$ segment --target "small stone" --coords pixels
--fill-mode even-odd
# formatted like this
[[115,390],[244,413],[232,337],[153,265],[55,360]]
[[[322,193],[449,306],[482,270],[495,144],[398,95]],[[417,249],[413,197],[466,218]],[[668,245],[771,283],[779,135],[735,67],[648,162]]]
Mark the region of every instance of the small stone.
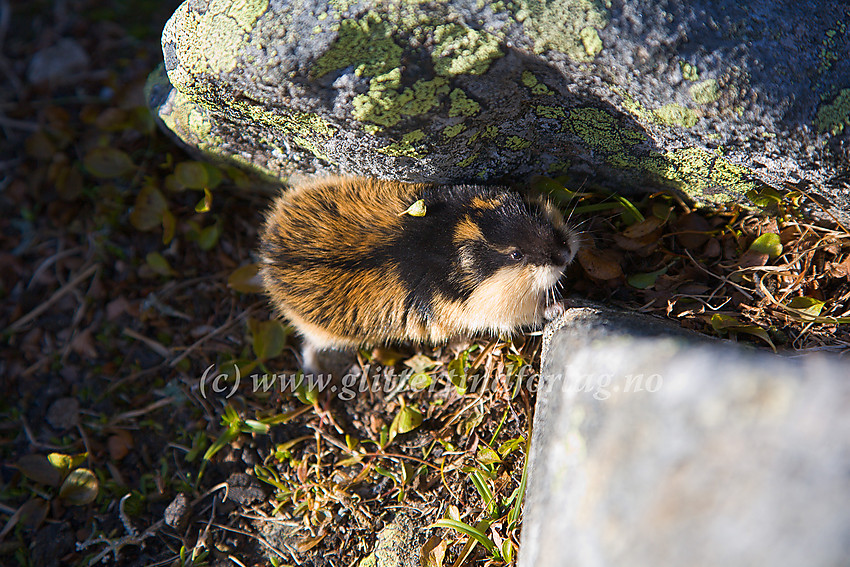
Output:
[[189,519],[189,514],[191,510],[186,495],[180,492],[172,501],[165,510],[163,519],[166,524],[179,532],[184,531]]
[[228,478],[227,485],[228,485],[227,498],[242,505],[247,505],[263,499],[267,496],[263,485],[255,477],[242,473],[234,473]]
[[57,430],[65,430],[75,426],[78,422],[79,403],[77,399],[73,398],[61,398],[52,403],[47,412],[46,418],[51,427]]
[[27,78],[29,82],[35,85],[60,86],[74,82],[80,74],[88,69],[90,62],[89,56],[74,39],[64,38],[54,45],[38,51],[32,58],[27,70]]

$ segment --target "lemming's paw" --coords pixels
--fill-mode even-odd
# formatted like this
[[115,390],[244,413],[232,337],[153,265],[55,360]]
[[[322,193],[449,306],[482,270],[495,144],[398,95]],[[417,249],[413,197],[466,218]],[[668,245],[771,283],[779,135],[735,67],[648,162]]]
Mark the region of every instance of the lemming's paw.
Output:
[[546,306],[543,312],[543,316],[546,321],[552,321],[556,319],[565,313],[565,307],[563,303],[559,301]]

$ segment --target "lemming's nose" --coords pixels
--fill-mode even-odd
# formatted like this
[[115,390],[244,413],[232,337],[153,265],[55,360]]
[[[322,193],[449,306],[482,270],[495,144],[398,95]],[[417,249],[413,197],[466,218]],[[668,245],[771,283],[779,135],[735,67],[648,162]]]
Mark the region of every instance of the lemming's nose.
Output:
[[551,260],[554,265],[561,266],[566,266],[569,262],[572,256],[572,255],[568,249],[560,249],[552,253]]

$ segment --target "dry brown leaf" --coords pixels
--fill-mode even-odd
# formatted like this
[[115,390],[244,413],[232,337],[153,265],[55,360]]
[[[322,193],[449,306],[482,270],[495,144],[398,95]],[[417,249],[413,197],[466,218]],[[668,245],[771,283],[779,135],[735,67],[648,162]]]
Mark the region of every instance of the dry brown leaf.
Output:
[[134,446],[133,438],[130,432],[125,430],[118,430],[117,432],[109,437],[107,442],[110,458],[116,461],[119,461],[125,457]]
[[77,334],[72,340],[70,345],[72,350],[81,356],[87,358],[96,358],[98,353],[97,352],[91,330],[85,329]]
[[674,225],[675,230],[677,231],[676,238],[679,244],[686,249],[693,250],[700,247],[707,242],[710,237],[711,227],[709,223],[704,217],[697,213],[689,213],[679,218]]
[[593,278],[601,280],[609,280],[616,279],[624,274],[617,258],[612,252],[600,250],[596,248],[583,248],[578,251],[577,257],[580,264],[587,274]]

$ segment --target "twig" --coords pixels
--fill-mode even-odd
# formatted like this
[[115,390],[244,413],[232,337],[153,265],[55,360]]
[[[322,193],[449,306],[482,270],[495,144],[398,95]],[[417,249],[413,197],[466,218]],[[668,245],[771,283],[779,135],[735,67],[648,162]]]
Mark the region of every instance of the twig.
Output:
[[169,365],[172,369],[182,360],[198,348],[209,339],[226,330],[232,326],[246,318],[255,311],[260,302],[250,306],[236,317],[227,321],[220,326],[210,332],[191,345],[184,351],[170,362]]
[[46,311],[54,304],[65,295],[74,289],[80,283],[92,275],[100,269],[100,264],[94,264],[59,289],[46,301],[31,311],[26,315],[13,322],[4,332],[16,332]]
[[169,405],[175,401],[175,397],[168,397],[157,401],[143,408],[122,413],[113,417],[110,421],[110,425],[114,425],[122,421],[127,420],[147,414],[163,406]]
[[73,248],[58,252],[47,258],[38,266],[27,284],[26,289],[30,289],[41,274],[44,271],[54,263],[61,259],[75,254],[82,251],[82,247],[78,246]]
[[169,349],[160,343],[137,332],[126,326],[123,330],[123,334],[142,342],[155,352],[164,358],[167,359],[171,353]]

